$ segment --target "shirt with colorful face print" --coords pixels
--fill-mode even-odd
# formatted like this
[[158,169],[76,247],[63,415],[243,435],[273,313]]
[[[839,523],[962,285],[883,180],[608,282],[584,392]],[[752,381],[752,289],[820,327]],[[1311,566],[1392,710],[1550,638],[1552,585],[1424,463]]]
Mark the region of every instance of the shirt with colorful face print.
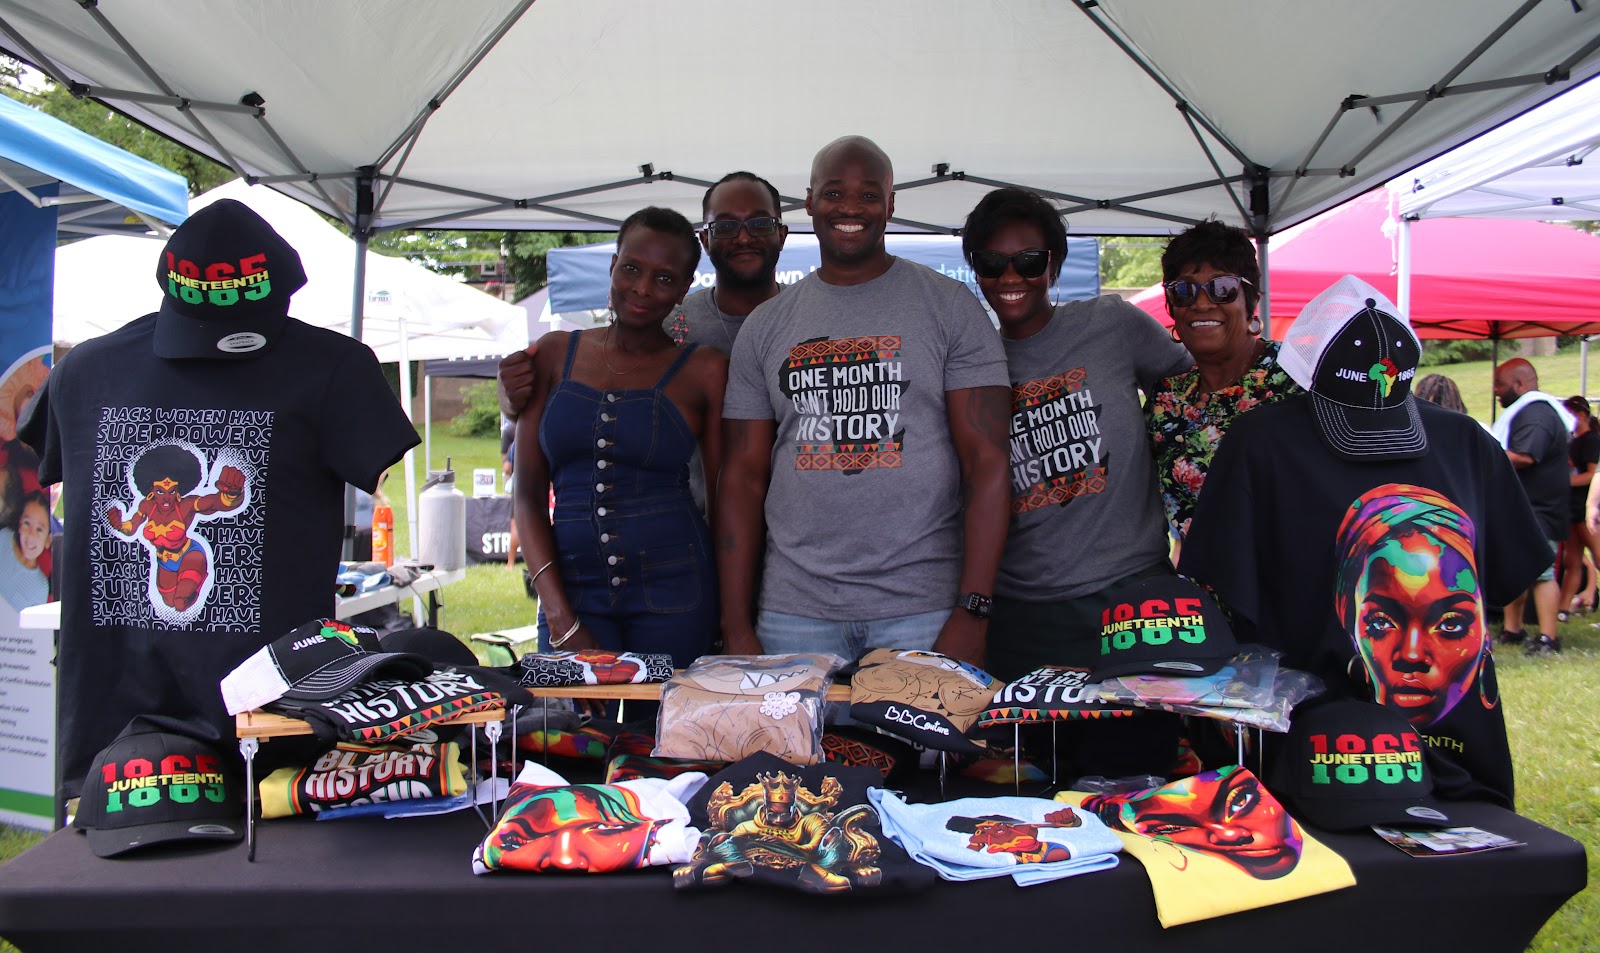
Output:
[[234,730],[215,685],[251,653],[306,621],[335,614],[333,581],[340,555],[345,484],[372,490],[381,472],[419,441],[369,349],[348,337],[290,320],[274,345],[248,360],[160,360],[151,351],[156,315],[75,347],[53,370],[24,434],[40,454],[40,481],[64,483],[62,560],[80,570],[62,575],[60,759],[69,794],[92,759],[136,713],[157,712],[183,720],[205,739],[232,739]]
[[1284,652],[1281,664],[1322,678],[1330,696],[1374,700],[1400,713],[1422,735],[1439,796],[1452,799],[1487,799],[1510,808],[1514,792],[1512,765],[1484,606],[1504,604],[1528,588],[1553,556],[1503,449],[1474,420],[1421,401],[1416,404],[1431,448],[1421,459],[1360,464],[1332,456],[1319,439],[1307,396],[1294,396],[1240,418],[1219,450],[1183,551],[1180,570],[1209,588],[1233,614],[1237,635]]

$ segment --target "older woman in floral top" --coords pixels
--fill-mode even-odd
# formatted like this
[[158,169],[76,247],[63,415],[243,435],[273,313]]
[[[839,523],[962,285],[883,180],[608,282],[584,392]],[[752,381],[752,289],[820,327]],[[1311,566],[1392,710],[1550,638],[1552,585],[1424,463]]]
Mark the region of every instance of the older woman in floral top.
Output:
[[1301,390],[1277,363],[1279,343],[1260,339],[1261,321],[1257,315],[1259,271],[1255,250],[1244,231],[1210,220],[1193,227],[1173,238],[1161,256],[1168,313],[1173,319],[1172,337],[1185,345],[1195,360],[1195,367],[1160,381],[1147,397],[1145,415],[1166,514],[1180,539],[1185,535],[1215,450],[1237,415]]

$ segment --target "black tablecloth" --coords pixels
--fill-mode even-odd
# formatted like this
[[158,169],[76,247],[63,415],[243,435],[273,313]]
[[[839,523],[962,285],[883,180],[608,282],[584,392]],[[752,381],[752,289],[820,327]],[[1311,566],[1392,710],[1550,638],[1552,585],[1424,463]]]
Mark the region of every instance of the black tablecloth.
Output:
[[512,500],[510,496],[483,497],[469,497],[466,501],[466,526],[467,556],[470,561],[478,563],[505,563],[509,549]]
[[1529,846],[1468,856],[1414,859],[1368,833],[1316,835],[1346,858],[1359,879],[1355,888],[1162,931],[1147,878],[1138,862],[1128,857],[1114,870],[1021,889],[1007,879],[944,884],[911,895],[818,897],[740,882],[711,891],[675,892],[666,868],[620,875],[471,875],[470,854],[485,830],[472,812],[411,820],[275,821],[260,824],[256,863],[246,863],[244,844],[196,852],[135,854],[120,860],[97,859],[78,832],[63,830],[0,868],[0,934],[25,951],[115,949],[244,953],[255,950],[312,949],[407,951],[534,949],[553,943],[590,952],[727,946],[785,948],[814,944],[830,950],[980,950],[997,946],[1102,949],[1240,950],[1261,943],[1305,953],[1315,951],[1522,950],[1546,919],[1587,882],[1584,849],[1577,841],[1489,805],[1457,804],[1451,818],[1525,841]]

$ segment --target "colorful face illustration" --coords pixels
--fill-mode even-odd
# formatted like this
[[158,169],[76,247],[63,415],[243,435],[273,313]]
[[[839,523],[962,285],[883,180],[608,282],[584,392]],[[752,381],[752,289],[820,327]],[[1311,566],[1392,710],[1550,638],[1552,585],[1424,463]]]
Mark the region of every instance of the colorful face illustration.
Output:
[[538,871],[548,870],[602,872],[631,869],[644,865],[655,831],[666,822],[642,817],[635,794],[624,789],[590,785],[533,789],[519,798],[515,791],[485,846],[485,859],[490,866]]
[[1153,791],[1138,799],[1106,798],[1091,806],[1108,823],[1133,833],[1218,857],[1259,880],[1278,879],[1295,870],[1304,842],[1292,819],[1276,801],[1266,796],[1257,779],[1246,770],[1233,766],[1184,779]]
[[1468,693],[1480,676],[1488,648],[1473,551],[1473,526],[1464,513],[1440,495],[1419,487],[1388,485],[1369,492],[1354,503],[1340,530],[1338,615],[1373,683],[1375,700],[1401,712],[1414,727],[1423,728],[1446,716]]

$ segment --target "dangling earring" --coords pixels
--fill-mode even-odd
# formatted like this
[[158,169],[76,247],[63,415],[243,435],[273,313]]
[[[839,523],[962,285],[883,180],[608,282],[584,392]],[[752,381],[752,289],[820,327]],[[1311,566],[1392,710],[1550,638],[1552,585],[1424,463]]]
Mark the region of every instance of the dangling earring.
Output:
[[682,302],[678,302],[669,331],[669,335],[673,338],[676,345],[681,347],[685,343],[689,330]]
[[1500,700],[1497,681],[1494,690],[1494,697],[1492,701],[1488,696],[1487,682],[1491,667],[1489,663],[1491,659],[1490,653],[1486,651],[1484,657],[1480,662],[1478,676],[1480,701],[1485,709],[1491,710],[1497,707]]
[[1250,334],[1255,335],[1259,335],[1263,327],[1263,322],[1259,316],[1252,316],[1247,328]]

